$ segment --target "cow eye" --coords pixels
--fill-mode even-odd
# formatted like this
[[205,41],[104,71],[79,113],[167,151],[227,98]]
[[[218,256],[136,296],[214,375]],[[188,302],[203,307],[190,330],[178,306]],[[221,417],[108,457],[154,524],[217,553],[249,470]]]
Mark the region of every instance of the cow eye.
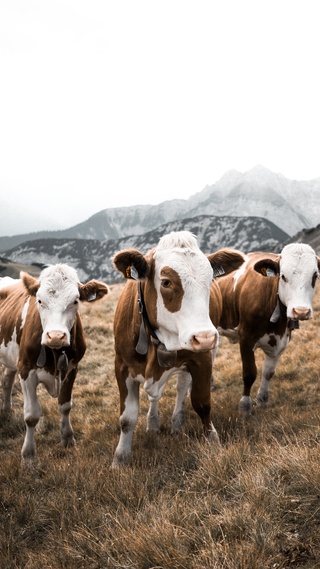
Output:
[[162,285],[165,289],[166,288],[170,287],[171,281],[168,279],[161,279],[161,287]]
[[282,274],[281,276],[282,280],[286,283],[288,282],[287,278]]
[[318,277],[318,273],[316,271],[313,275],[312,280],[312,287],[314,288],[316,284],[316,281]]

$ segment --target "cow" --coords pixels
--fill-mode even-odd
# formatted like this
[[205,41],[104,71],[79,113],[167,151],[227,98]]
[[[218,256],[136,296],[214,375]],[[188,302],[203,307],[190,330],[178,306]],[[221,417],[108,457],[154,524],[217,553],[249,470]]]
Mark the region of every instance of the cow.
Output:
[[158,402],[169,379],[173,374],[177,375],[177,399],[172,418],[172,432],[180,431],[183,423],[183,402],[189,387],[192,405],[202,422],[204,435],[210,440],[219,443],[219,438],[211,419],[211,388],[212,362],[217,349],[219,336],[216,326],[219,321],[222,307],[219,287],[212,278],[223,270],[232,270],[242,264],[244,258],[236,252],[206,255],[199,249],[195,235],[187,231],[169,233],[161,237],[156,247],[150,250],[146,255],[135,249],[122,250],[113,257],[114,266],[127,280],[118,302],[114,317],[115,363],[115,373],[120,395],[120,438],[113,457],[112,467],[119,467],[132,463],[132,440],[139,413],[139,388],[141,383],[148,396],[150,404],[147,419],[147,431],[158,431],[160,427]]
[[223,307],[219,328],[220,335],[228,337],[230,342],[239,342],[242,365],[243,393],[239,403],[239,411],[244,417],[252,414],[251,388],[257,376],[257,369],[255,361],[255,349],[260,348],[265,354],[262,372],[262,378],[257,395],[257,404],[261,407],[268,407],[269,383],[274,374],[279,359],[288,345],[294,329],[299,328],[299,321],[307,321],[313,317],[312,303],[320,267],[320,259],[309,245],[300,243],[292,243],[283,247],[280,254],[260,252],[253,252],[243,256],[243,265],[237,270],[217,278],[222,295]]
[[37,384],[43,384],[50,395],[58,398],[58,405],[61,416],[61,442],[65,447],[74,445],[74,435],[70,420],[71,400],[73,384],[76,378],[78,365],[85,353],[86,345],[83,327],[78,309],[81,301],[96,301],[108,293],[108,285],[93,279],[85,284],[80,283],[75,269],[65,264],[57,264],[43,269],[38,279],[25,272],[20,272],[20,280],[4,278],[0,284],[0,362],[3,367],[3,402],[2,409],[5,414],[10,413],[12,388],[16,372],[19,376],[24,402],[24,417],[26,432],[21,452],[23,463],[31,463],[36,459],[35,429],[41,415],[41,410],[37,395]]

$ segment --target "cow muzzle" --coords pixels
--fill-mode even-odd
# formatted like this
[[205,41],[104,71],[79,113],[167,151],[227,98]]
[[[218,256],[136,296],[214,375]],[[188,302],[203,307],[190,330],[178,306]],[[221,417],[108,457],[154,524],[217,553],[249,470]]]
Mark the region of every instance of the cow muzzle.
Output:
[[63,347],[69,346],[69,342],[67,338],[67,334],[65,332],[57,330],[51,330],[46,333],[45,338],[44,344],[50,348],[53,349],[59,349]]
[[208,331],[209,332],[204,332],[193,336],[191,343],[192,344],[192,348],[195,352],[206,351],[214,349],[217,343],[218,339],[218,335],[216,332]]
[[311,318],[311,311],[309,308],[301,307],[294,307],[292,310],[293,317],[294,319],[303,320],[307,320]]

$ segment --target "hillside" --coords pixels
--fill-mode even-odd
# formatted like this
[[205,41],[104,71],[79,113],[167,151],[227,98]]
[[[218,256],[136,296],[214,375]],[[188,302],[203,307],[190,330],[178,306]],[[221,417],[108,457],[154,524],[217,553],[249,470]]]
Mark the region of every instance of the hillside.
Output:
[[[88,344],[74,387],[71,417],[77,444],[76,448],[63,448],[59,442],[59,414],[57,402],[39,385],[42,417],[36,430],[39,462],[32,468],[21,468],[20,453],[25,431],[21,387],[17,380],[13,395],[13,414],[0,422],[1,481],[0,536],[0,569],[270,569],[317,569],[320,557],[319,510],[320,460],[318,333],[320,322],[320,289],[316,292],[314,320],[301,324],[279,362],[276,375],[271,381],[269,409],[255,407],[253,414],[247,421],[242,421],[237,410],[242,388],[239,347],[222,338],[214,368],[215,388],[211,395],[213,422],[220,436],[221,448],[216,448],[203,439],[199,419],[186,398],[186,426],[181,434],[171,435],[170,431],[176,393],[175,378],[170,380],[160,402],[161,433],[146,432],[147,397],[141,388],[139,420],[133,438],[133,465],[120,472],[110,469],[113,454],[119,439],[119,395],[114,373],[113,314],[123,285],[117,283],[101,302],[84,304],[81,311]],[[252,388],[254,397],[259,384],[258,379]],[[257,367],[261,373],[262,358],[258,357]]]

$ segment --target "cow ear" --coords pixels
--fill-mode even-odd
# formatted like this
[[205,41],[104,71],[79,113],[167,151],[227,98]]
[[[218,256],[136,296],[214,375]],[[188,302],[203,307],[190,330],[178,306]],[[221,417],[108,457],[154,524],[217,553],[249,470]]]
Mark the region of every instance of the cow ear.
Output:
[[264,276],[269,277],[274,277],[278,275],[279,273],[279,263],[270,259],[263,259],[254,264],[256,265],[254,265],[253,269],[257,272]]
[[245,262],[245,258],[244,254],[239,251],[230,249],[221,249],[215,253],[207,255],[210,263],[213,269],[213,276],[218,277],[236,270]]
[[104,283],[96,280],[92,280],[85,284],[79,284],[80,300],[90,302],[95,301],[101,299],[104,295],[108,294],[109,290],[108,286]]
[[20,277],[25,287],[31,296],[35,296],[40,286],[40,284],[39,280],[29,274],[22,271],[20,273]]
[[147,275],[149,270],[149,266],[147,261],[143,254],[136,250],[132,249],[129,249],[118,252],[113,258],[113,263],[116,269],[123,274],[126,279],[132,279],[137,280],[145,278]]

